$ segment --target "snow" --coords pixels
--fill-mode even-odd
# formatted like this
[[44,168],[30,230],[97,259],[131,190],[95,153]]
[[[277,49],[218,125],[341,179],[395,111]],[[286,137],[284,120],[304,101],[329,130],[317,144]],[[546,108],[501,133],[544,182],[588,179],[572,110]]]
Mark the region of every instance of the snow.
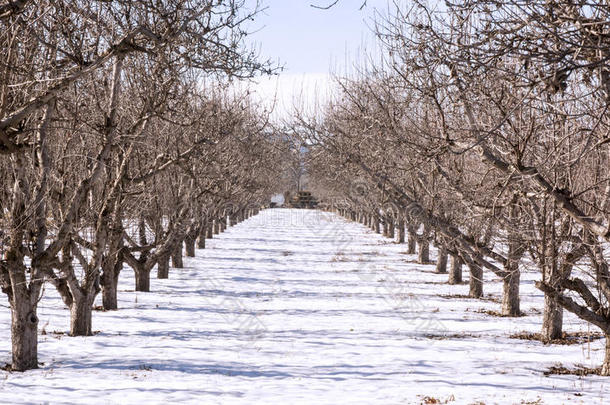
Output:
[[[540,331],[542,296],[532,284],[540,276],[534,272],[522,274],[522,309],[528,316],[517,318],[501,318],[482,313],[481,309],[498,311],[502,285],[492,274],[485,274],[485,300],[446,297],[453,294],[468,294],[468,285],[447,286],[447,275],[434,274],[434,266],[414,264],[415,257],[402,253],[407,248],[333,214],[307,210],[270,209],[207,241],[207,249],[197,251],[197,258],[185,258],[185,269],[171,269],[169,280],[152,280],[152,293],[135,293],[132,271],[126,267],[121,274],[118,312],[94,312],[94,330],[102,331],[93,337],[75,338],[53,332],[68,333],[69,314],[50,285],[39,307],[40,328],[48,333],[40,336],[39,360],[45,364],[40,369],[23,373],[0,372],[0,403],[216,403],[229,404],[276,403],[303,404],[418,404],[428,396],[453,404],[490,403],[602,404],[610,394],[608,377],[544,376],[543,371],[556,364],[598,366],[603,360],[603,339],[569,347],[508,338],[513,332]],[[4,302],[0,311],[0,363],[10,362],[10,313]],[[566,313],[565,330],[587,331],[587,324]]]

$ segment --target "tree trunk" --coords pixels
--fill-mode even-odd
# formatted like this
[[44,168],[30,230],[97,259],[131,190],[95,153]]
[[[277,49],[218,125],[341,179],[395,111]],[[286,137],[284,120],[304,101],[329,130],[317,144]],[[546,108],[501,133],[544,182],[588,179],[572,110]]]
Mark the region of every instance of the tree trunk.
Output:
[[482,281],[483,273],[483,269],[479,266],[475,264],[470,264],[469,267],[470,272],[469,291],[469,296],[472,298],[481,298],[483,295],[483,279]]
[[108,311],[113,310],[118,310],[118,276],[116,282],[112,280],[109,282],[105,282],[102,286],[102,303],[104,310]]
[[[544,341],[548,341],[562,338],[563,326],[563,309],[552,297],[545,293],[545,303],[543,313],[543,322],[541,334]],[[568,278],[575,259],[570,260],[564,257],[562,266],[558,266],[556,261],[552,260],[546,263],[546,265],[543,269],[543,280],[547,282],[553,288],[558,289],[562,282],[562,274]],[[557,252],[555,248],[551,252]]]
[[115,272],[111,274],[104,272],[104,275],[101,280],[102,296],[102,302],[104,310],[118,310],[118,299],[117,295],[118,289],[118,280],[119,272]]
[[207,220],[200,225],[197,241],[197,248],[200,249],[205,249],[205,244],[207,229]]
[[505,269],[508,274],[503,280],[503,289],[502,312],[503,316],[521,316],[519,291],[520,287],[520,274],[519,263],[526,249],[520,243],[516,242],[519,236],[513,235],[509,243],[508,260],[505,266]]
[[502,315],[509,316],[521,316],[519,290],[520,276],[520,272],[518,268],[515,270],[511,271],[509,275],[503,279],[503,290],[502,311]]
[[37,344],[38,322],[38,318],[36,314],[36,304],[31,304],[29,297],[20,297],[16,300],[13,300],[11,307],[11,315],[12,363],[11,369],[15,371],[24,371],[38,368]]
[[405,243],[405,224],[404,219],[400,219],[398,222],[398,243]]
[[415,254],[416,252],[416,248],[417,236],[414,230],[408,228],[407,252],[405,253],[410,254]]
[[212,239],[214,234],[214,221],[212,220],[208,220],[206,224],[206,238],[208,239]]
[[219,220],[219,232],[221,233],[225,231],[227,227],[227,222],[226,215],[223,219]]
[[73,294],[72,304],[70,306],[70,336],[92,336],[92,307],[95,296],[95,294],[86,294],[82,293],[80,294]]
[[181,241],[174,249],[171,256],[172,262],[172,267],[177,268],[183,268],[184,266],[182,253],[183,255],[182,247],[183,243]]
[[436,272],[440,274],[448,273],[447,272],[447,268],[448,254],[447,249],[441,246],[438,250],[438,256],[436,266]]
[[220,222],[218,219],[214,219],[213,222],[213,234],[218,235],[220,232]]
[[117,296],[119,275],[122,268],[122,261],[115,258],[114,262],[110,261],[102,263],[102,274],[100,278],[102,297],[102,303],[105,310],[118,310],[118,300]]
[[[157,278],[160,279],[168,279],[169,277],[169,256],[161,256],[158,258],[157,265]],[[172,258],[173,260],[173,255]]]
[[135,271],[135,290],[141,292],[150,292],[150,269],[145,269],[143,268]]
[[394,239],[395,237],[395,226],[394,219],[391,217],[389,217],[387,222],[388,232],[388,236],[390,239]]
[[543,316],[542,335],[542,339],[545,341],[562,338],[563,314],[563,309],[555,300],[546,294],[545,295],[545,303]]
[[384,237],[389,237],[389,222],[387,217],[384,217],[383,220],[383,231],[382,233]]
[[602,365],[601,375],[604,376],[610,376],[610,333],[606,333],[605,336],[605,357],[604,361]]
[[187,236],[184,241],[186,254],[187,257],[195,257],[195,238],[191,236]]
[[430,242],[429,239],[430,231],[424,227],[423,234],[418,239],[419,246],[418,255],[418,263],[423,264],[430,263],[429,252],[429,246]]
[[451,264],[448,283],[451,285],[460,284],[462,281],[462,262],[461,258],[457,255],[451,255]]
[[381,233],[381,230],[379,218],[376,215],[373,220],[373,223],[374,231],[379,234]]

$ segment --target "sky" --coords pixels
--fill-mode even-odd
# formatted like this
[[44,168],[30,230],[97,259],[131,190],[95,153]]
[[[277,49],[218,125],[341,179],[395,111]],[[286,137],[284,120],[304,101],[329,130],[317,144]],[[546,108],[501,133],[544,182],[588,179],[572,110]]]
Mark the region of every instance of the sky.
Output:
[[[250,30],[254,32],[249,37],[250,44],[257,48],[262,59],[271,59],[284,67],[279,75],[271,78],[258,78],[253,88],[257,97],[261,99],[266,106],[276,106],[272,117],[277,120],[289,117],[296,99],[298,105],[302,104],[309,110],[314,109],[327,98],[332,73],[342,73],[348,71],[354,62],[362,58],[366,49],[373,49],[374,39],[371,29],[376,10],[386,10],[388,0],[367,0],[367,5],[361,10],[362,0],[341,0],[334,6],[327,10],[316,9],[311,5],[327,6],[335,0],[260,0],[264,9],[250,26]],[[257,0],[249,0],[253,5]],[[273,102],[277,94],[277,103]]]

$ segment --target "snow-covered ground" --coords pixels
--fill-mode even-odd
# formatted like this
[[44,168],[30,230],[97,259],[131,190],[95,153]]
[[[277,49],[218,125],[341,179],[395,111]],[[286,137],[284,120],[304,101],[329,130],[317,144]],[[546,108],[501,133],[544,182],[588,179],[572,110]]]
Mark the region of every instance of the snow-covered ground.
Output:
[[[501,284],[487,273],[485,287],[486,301],[447,297],[468,292],[468,285],[448,286],[446,275],[434,274],[434,266],[413,264],[415,257],[403,254],[406,245],[397,245],[359,225],[327,213],[304,210],[273,209],[265,211],[208,241],[208,249],[197,251],[197,258],[185,258],[185,269],[171,269],[170,280],[153,280],[151,293],[134,293],[132,272],[126,267],[121,275],[119,312],[94,312],[95,336],[84,338],[67,337],[69,314],[52,288],[48,286],[39,308],[40,325],[47,333],[40,336],[39,355],[41,369],[21,374],[0,371],[0,403],[81,403],[358,404],[405,404],[432,403],[432,398],[452,404],[526,404],[610,404],[610,378],[542,375],[553,364],[598,366],[603,359],[602,340],[569,347],[508,338],[513,332],[540,331],[542,296],[533,286],[537,273],[522,275],[522,309],[528,316],[513,319],[488,316],[481,310],[499,310]],[[0,363],[10,362],[10,314],[5,300],[0,310]],[[588,331],[585,323],[566,313],[566,330]]]

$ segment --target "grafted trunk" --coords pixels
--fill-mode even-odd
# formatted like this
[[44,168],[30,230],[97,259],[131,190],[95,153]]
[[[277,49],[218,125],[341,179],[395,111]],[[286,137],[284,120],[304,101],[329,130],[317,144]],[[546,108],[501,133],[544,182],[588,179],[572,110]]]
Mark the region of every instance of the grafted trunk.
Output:
[[87,293],[82,292],[77,294],[73,294],[73,299],[70,308],[70,336],[92,336],[92,307],[95,297],[95,293]]
[[461,258],[457,255],[451,255],[451,265],[449,275],[449,279],[448,283],[452,285],[458,284],[462,282],[462,262]]
[[405,241],[405,223],[404,219],[400,219],[398,222],[397,226],[398,228],[398,243],[404,243]]
[[187,236],[184,241],[186,254],[187,257],[195,257],[195,238],[191,236]]
[[481,298],[483,294],[483,268],[475,264],[470,264],[469,267],[470,272],[469,291],[469,296],[472,298]]
[[408,230],[407,249],[407,254],[415,254],[416,252],[416,247],[417,237],[416,233],[413,229],[409,228]]
[[546,294],[545,295],[545,302],[543,315],[542,338],[545,341],[549,341],[555,339],[559,339],[562,337],[563,315],[563,309],[553,298]]
[[134,270],[135,274],[135,290],[141,292],[150,292],[150,273],[151,269],[146,269],[142,266],[140,269]]
[[182,268],[184,267],[183,260],[182,242],[181,242],[173,249],[171,257],[172,261],[172,267],[177,268]]
[[441,246],[438,251],[438,256],[436,266],[436,272],[442,274],[447,273],[447,269],[448,253],[446,249],[446,248]]
[[157,263],[157,278],[160,279],[168,279],[169,277],[169,256],[165,255],[159,257]]
[[15,371],[24,371],[38,368],[37,343],[38,321],[36,304],[32,304],[29,297],[19,297],[11,306],[11,328],[12,350],[12,364],[11,369]]

